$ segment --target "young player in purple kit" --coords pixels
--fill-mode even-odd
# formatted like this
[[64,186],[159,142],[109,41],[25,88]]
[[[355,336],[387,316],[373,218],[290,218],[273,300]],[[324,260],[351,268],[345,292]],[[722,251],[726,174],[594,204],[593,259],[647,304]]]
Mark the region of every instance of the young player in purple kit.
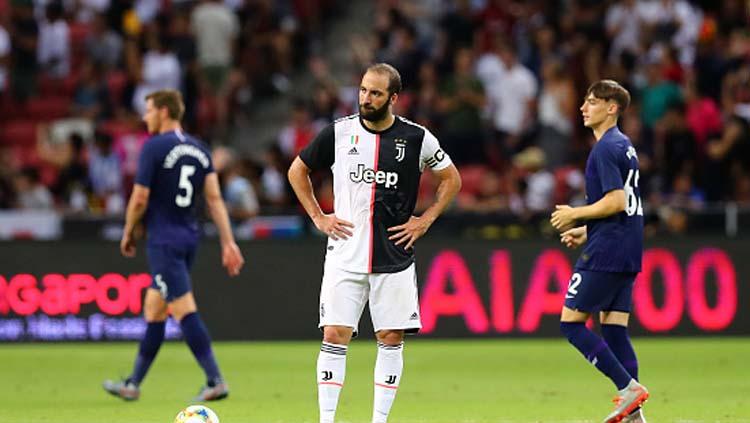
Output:
[[[596,142],[588,158],[585,171],[587,205],[581,207],[557,206],[551,218],[552,225],[561,232],[561,242],[571,249],[586,244],[577,262],[567,290],[561,316],[561,331],[578,350],[616,385],[619,394],[615,397],[615,409],[605,418],[604,422],[645,422],[640,406],[649,398],[649,391],[638,382],[638,363],[627,332],[634,280],[641,267],[643,244],[643,213],[639,185],[639,166],[636,152],[629,139],[617,127],[618,118],[630,102],[630,95],[626,89],[613,80],[602,80],[590,86],[581,109],[584,125],[593,131]],[[592,314],[599,311],[603,339],[589,330],[584,324]],[[583,226],[574,227],[579,221]]]
[[194,260],[200,231],[195,204],[197,195],[202,192],[209,212],[218,229],[222,250],[222,263],[231,277],[238,275],[244,260],[232,234],[226,209],[222,199],[217,176],[213,169],[210,152],[204,144],[182,131],[180,121],[184,112],[182,97],[178,91],[164,90],[151,93],[146,98],[147,108],[143,118],[152,137],[146,142],[140,155],[137,175],[126,213],[126,221],[120,246],[122,254],[127,257],[135,257],[136,228],[141,220],[145,221],[148,237],[146,251],[153,281],[145,296],[144,312],[147,328],[140,346],[131,375],[123,381],[105,381],[103,386],[106,391],[125,400],[137,400],[140,395],[140,386],[164,339],[168,307],[172,315],[179,323],[186,342],[205,373],[207,380],[195,400],[200,401],[218,400],[227,397],[229,390],[221,375],[212,350],[209,335],[198,313],[191,287],[189,271]]

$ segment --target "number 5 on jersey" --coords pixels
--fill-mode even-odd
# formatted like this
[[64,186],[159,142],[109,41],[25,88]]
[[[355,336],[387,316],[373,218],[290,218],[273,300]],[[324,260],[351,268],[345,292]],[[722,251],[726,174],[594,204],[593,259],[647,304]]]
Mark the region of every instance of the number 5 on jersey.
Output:
[[189,165],[183,165],[180,169],[180,174],[178,188],[185,191],[185,195],[177,194],[175,200],[176,205],[180,207],[187,207],[191,206],[194,189],[189,177],[195,174],[196,169],[195,166]]

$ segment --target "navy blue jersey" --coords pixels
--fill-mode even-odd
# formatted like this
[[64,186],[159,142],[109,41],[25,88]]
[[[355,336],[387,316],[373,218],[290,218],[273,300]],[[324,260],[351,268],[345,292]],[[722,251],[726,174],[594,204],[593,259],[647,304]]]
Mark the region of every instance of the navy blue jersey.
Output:
[[601,219],[594,219],[586,221],[588,241],[575,267],[580,269],[609,272],[640,272],[643,247],[643,212],[639,186],[639,166],[636,152],[629,139],[616,126],[609,129],[594,146],[588,158],[585,173],[587,204],[597,203],[608,191],[623,189],[626,195],[626,208],[623,212]]
[[137,174],[135,182],[150,189],[148,207],[144,218],[148,235],[148,243],[154,245],[183,245],[196,243],[199,236],[199,222],[195,205],[197,197],[202,193],[206,176],[213,171],[210,153],[205,145],[198,140],[178,130],[153,136],[144,145],[140,155]]

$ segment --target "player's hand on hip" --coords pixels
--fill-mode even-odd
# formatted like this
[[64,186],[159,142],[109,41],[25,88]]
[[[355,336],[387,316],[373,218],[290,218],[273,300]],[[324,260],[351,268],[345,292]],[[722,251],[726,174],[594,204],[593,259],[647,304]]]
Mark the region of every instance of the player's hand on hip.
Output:
[[120,250],[122,255],[126,257],[130,257],[131,258],[136,256],[136,250],[135,241],[133,237],[130,233],[124,233],[120,242]]
[[222,264],[226,269],[230,276],[237,276],[244,264],[244,259],[236,243],[232,242],[222,246]]
[[314,224],[316,225],[317,229],[324,233],[329,237],[335,240],[343,239],[344,240],[353,235],[350,229],[354,227],[352,223],[338,218],[333,214],[325,214],[313,219]]
[[581,227],[573,228],[566,231],[560,234],[562,244],[569,248],[574,249],[585,243],[586,239],[586,226]]
[[565,231],[572,228],[575,223],[575,216],[574,218],[575,210],[567,205],[556,205],[556,210],[552,213],[550,221],[553,227],[559,231]]
[[400,245],[406,243],[404,247],[405,250],[411,249],[417,239],[421,238],[426,233],[429,228],[431,223],[426,219],[414,216],[411,216],[409,220],[406,223],[388,228],[388,232],[396,232],[388,238],[390,240],[395,241],[395,245]]

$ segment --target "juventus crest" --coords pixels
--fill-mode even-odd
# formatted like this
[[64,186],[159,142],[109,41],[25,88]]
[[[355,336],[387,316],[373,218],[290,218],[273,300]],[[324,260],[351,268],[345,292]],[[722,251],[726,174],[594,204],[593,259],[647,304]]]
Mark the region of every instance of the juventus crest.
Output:
[[398,162],[402,162],[405,157],[406,140],[398,138],[393,141],[395,141],[396,153],[396,157],[395,157]]

